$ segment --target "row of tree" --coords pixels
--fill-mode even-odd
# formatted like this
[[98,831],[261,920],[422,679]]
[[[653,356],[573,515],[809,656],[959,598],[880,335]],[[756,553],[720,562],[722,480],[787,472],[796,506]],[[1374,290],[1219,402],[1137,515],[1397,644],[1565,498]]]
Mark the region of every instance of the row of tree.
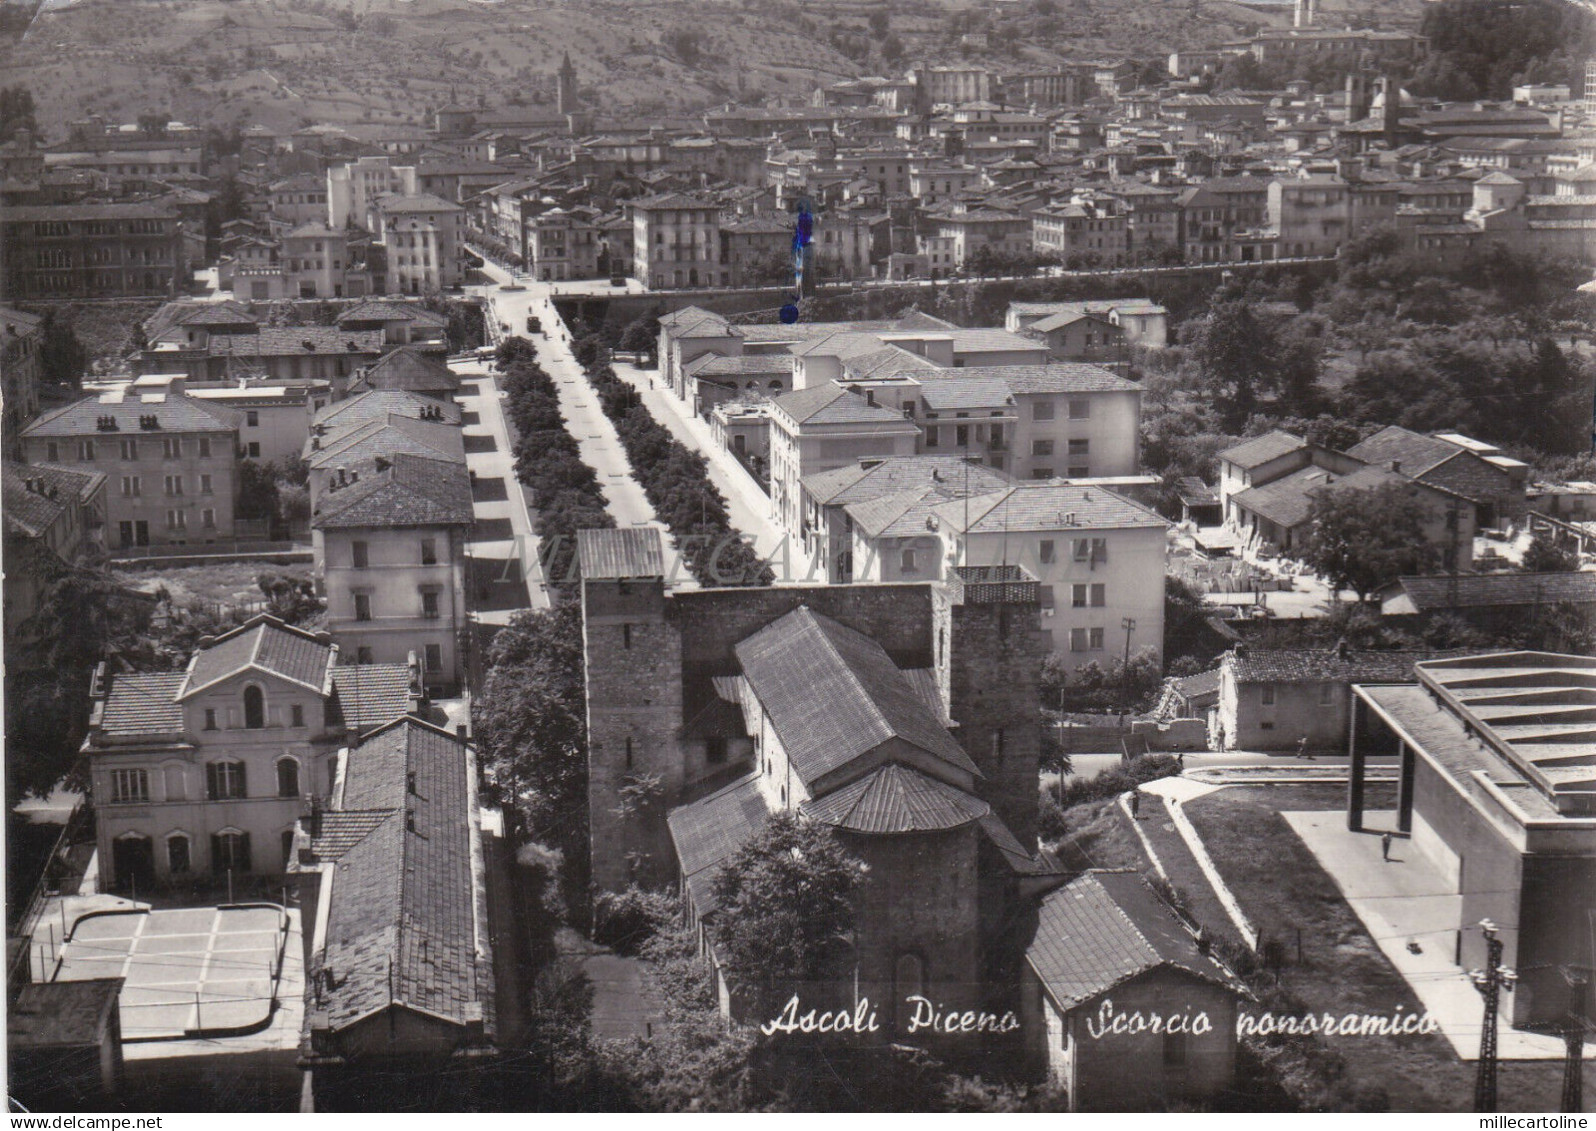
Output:
[[544,552],[543,573],[550,585],[560,585],[575,580],[575,539],[579,529],[612,528],[615,524],[593,469],[582,460],[578,444],[568,431],[555,384],[537,362],[535,347],[525,338],[509,337],[498,347],[497,362],[504,374],[505,412],[516,433],[514,445],[515,468],[518,481],[531,492],[535,510],[534,528]]
[[724,585],[770,585],[774,578],[773,572],[730,520],[726,500],[709,479],[706,458],[677,441],[650,413],[637,390],[619,378],[605,357],[607,350],[597,335],[578,339],[573,352],[599,395],[602,408],[614,425],[633,470],[660,519],[665,522],[694,577],[705,587]]

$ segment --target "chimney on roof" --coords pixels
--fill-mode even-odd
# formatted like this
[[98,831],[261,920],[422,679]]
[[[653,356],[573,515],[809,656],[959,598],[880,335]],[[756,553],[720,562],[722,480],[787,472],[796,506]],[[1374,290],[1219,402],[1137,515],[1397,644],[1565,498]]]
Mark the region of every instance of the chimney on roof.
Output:
[[348,481],[348,471],[346,467],[341,466],[337,468],[336,476],[337,475],[336,485],[339,487],[345,486]]
[[1350,650],[1346,638],[1343,637],[1337,640],[1335,647],[1336,659],[1344,661],[1348,659]]
[[1400,460],[1393,459],[1389,463],[1390,470],[1394,473],[1400,473],[1402,465]]
[[309,835],[313,838],[321,836],[322,827],[322,801],[318,796],[312,795],[308,824]]
[[406,828],[408,832],[416,832],[415,815],[414,809],[406,808]]
[[393,464],[386,458],[381,456],[377,456],[374,461],[375,465],[375,470],[379,473],[383,472],[389,469]]
[[1249,645],[1245,642],[1239,642],[1234,646],[1233,651],[1234,655],[1238,658],[1245,658],[1249,653]]

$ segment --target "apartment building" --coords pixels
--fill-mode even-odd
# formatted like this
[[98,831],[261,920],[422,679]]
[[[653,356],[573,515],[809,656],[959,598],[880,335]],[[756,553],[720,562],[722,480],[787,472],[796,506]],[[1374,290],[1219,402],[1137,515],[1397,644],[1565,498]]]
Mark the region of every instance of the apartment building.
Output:
[[633,221],[633,275],[647,286],[656,289],[722,285],[730,285],[730,271],[720,263],[720,246],[718,208],[713,201],[683,194],[662,194],[628,202]]
[[239,428],[237,414],[212,403],[179,393],[128,394],[120,390],[90,397],[42,416],[23,432],[28,463],[45,463],[105,475],[107,541],[117,549],[216,542],[233,538]]
[[203,638],[185,670],[112,674],[101,664],[90,686],[93,706],[82,752],[88,759],[97,826],[100,889],[146,899],[169,886],[253,875],[282,876],[292,856],[295,823],[314,799],[326,799],[338,777],[338,749],[361,732],[420,709],[421,695],[410,667],[403,663],[362,667],[340,666],[340,651],[326,633],[312,633],[263,615],[216,638]]
[[[1038,579],[1043,633],[1053,650],[1064,655],[1071,670],[1091,660],[1105,665],[1128,649],[1132,655],[1151,647],[1162,659],[1167,521],[1154,511],[1102,487],[1057,483],[1021,483],[989,494],[943,503],[933,509],[936,537],[920,548],[900,548],[897,560],[881,560],[882,580],[920,578],[929,566],[939,578],[948,566],[1021,566]],[[935,554],[929,549],[939,539]]]
[[5,297],[16,300],[171,296],[187,280],[190,263],[184,229],[177,210],[161,202],[33,205],[6,208],[0,215],[0,260],[7,265],[0,282]]
[[327,210],[326,221],[330,227],[342,229],[350,224],[365,225],[373,205],[379,197],[390,194],[409,195],[419,192],[414,165],[395,165],[387,155],[361,157],[355,161],[329,167],[327,171]]
[[316,580],[327,602],[327,624],[333,640],[358,664],[403,663],[413,653],[419,661],[421,680],[429,690],[453,695],[464,685],[470,626],[466,608],[466,544],[473,521],[471,486],[465,464],[397,454],[363,478],[333,480],[318,494],[312,526]]
[[371,229],[379,242],[387,248],[387,280],[389,290],[409,294],[433,293],[459,284],[463,278],[462,253],[463,210],[461,206],[431,194],[395,194],[381,197],[370,206]]
[[21,431],[39,412],[39,389],[42,375],[41,358],[43,339],[43,318],[7,307],[0,307],[0,395],[3,399],[3,431],[0,436],[6,458],[20,458],[23,450]]
[[[39,612],[44,591],[64,565],[76,563],[83,553],[104,549],[106,476],[102,473],[41,464],[23,464],[6,460],[2,463],[4,527],[6,567],[3,591],[5,641],[13,646],[23,641],[22,624]],[[14,651],[7,661],[13,671],[21,660]]]
[[272,183],[267,189],[271,216],[294,228],[307,224],[327,225],[329,217],[327,180],[323,177],[312,173],[304,173]]

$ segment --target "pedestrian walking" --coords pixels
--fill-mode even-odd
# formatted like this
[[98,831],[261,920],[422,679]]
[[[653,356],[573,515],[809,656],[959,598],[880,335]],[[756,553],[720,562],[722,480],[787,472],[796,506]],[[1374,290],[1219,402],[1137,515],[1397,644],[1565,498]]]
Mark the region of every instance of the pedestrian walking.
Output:
[[1140,799],[1139,790],[1131,792],[1130,803],[1130,807],[1133,819],[1139,819]]
[[1393,839],[1393,835],[1388,831],[1382,834],[1381,841],[1382,859],[1388,863],[1390,858],[1389,854]]
[[1297,746],[1297,756],[1299,759],[1307,757],[1308,740],[1308,736],[1304,735],[1299,738]]

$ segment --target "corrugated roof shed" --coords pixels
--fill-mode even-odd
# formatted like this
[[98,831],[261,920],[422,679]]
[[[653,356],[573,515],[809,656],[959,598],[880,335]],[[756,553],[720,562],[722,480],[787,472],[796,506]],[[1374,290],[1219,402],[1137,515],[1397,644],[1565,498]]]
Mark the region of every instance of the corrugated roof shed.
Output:
[[660,532],[652,527],[631,527],[612,529],[584,529],[577,532],[578,551],[581,575],[584,580],[616,580],[658,578],[664,577],[664,558]]

